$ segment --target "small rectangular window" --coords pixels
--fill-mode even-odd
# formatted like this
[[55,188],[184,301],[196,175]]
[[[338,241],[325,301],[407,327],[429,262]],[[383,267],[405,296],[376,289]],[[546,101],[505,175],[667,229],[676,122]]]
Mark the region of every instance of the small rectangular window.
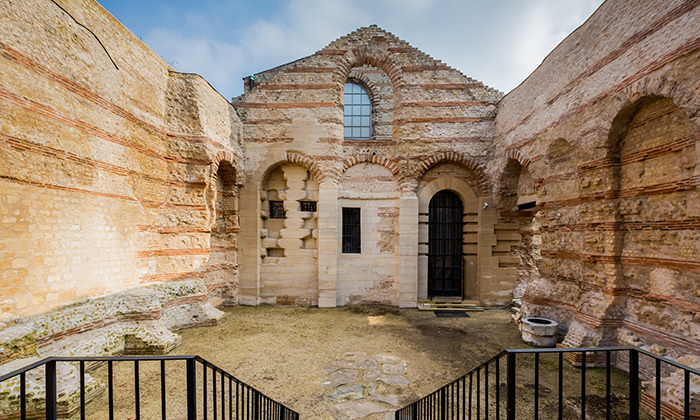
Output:
[[342,253],[361,253],[361,236],[360,213],[360,208],[343,208],[342,209]]
[[317,210],[317,203],[314,201],[301,201],[300,204],[300,210],[304,212],[316,212]]
[[271,219],[285,219],[286,213],[284,207],[283,201],[269,201],[270,208],[269,213]]

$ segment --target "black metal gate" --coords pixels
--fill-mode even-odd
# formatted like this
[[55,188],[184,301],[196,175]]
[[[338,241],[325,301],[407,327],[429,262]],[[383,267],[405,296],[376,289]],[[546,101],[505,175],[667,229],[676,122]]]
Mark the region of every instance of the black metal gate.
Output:
[[461,297],[463,280],[462,235],[463,228],[462,215],[463,209],[461,199],[451,191],[443,190],[434,195],[429,204],[429,235],[428,262],[429,266],[428,275],[428,294],[431,299],[436,296],[453,297]]

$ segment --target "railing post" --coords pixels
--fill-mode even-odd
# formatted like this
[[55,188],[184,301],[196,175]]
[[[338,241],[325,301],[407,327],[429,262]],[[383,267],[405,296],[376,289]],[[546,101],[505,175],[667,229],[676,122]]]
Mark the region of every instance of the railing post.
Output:
[[187,359],[186,364],[187,400],[187,406],[188,420],[197,420],[197,412],[196,403],[197,399],[196,392],[197,388],[196,383],[196,362],[194,358],[190,359]]
[[440,399],[440,411],[441,415],[440,419],[447,419],[447,398],[446,387],[441,388]]
[[629,398],[630,404],[630,420],[639,420],[639,402],[640,398],[639,391],[639,354],[636,349],[630,349],[629,358],[629,390],[630,394]]
[[57,388],[56,365],[56,361],[52,360],[47,362],[45,366],[46,396],[46,420],[55,420],[57,417]]
[[259,420],[260,416],[260,408],[258,391],[254,389],[253,396],[253,415],[254,415],[253,419],[255,420]]
[[507,379],[506,377],[507,385],[507,420],[515,420],[516,418],[515,412],[516,388],[516,353],[508,352],[507,355]]

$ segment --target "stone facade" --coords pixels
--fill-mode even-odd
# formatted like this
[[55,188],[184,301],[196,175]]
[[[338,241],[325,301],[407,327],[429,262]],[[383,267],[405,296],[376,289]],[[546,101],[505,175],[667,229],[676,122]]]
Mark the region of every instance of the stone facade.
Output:
[[[221,315],[210,304],[293,304],[331,306],[370,303],[409,307],[430,296],[431,200],[441,191],[451,191],[462,205],[459,297],[493,307],[521,297],[525,314],[556,319],[565,346],[634,344],[674,358],[700,353],[700,199],[698,195],[700,119],[700,4],[693,0],[609,0],[583,25],[564,40],[520,86],[505,96],[422,52],[376,26],[360,28],[311,55],[246,78],[244,94],[228,103],[198,75],[177,73],[93,0],[31,1],[0,4],[0,265],[0,326],[3,331],[0,361],[52,353],[53,343],[78,354],[112,354],[127,351],[166,351],[178,342],[173,329],[217,321]],[[370,140],[344,139],[343,85],[350,81],[366,90],[372,107]],[[343,208],[359,209],[359,252],[343,252]],[[76,334],[86,338],[86,343],[60,341]]]

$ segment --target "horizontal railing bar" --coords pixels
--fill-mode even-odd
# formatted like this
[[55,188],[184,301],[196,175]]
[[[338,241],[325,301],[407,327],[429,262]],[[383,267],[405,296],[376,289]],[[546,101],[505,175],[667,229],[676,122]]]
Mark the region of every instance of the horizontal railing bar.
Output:
[[398,409],[397,411],[406,410],[414,404],[419,403],[439,394],[441,390],[458,382],[489,364],[510,353],[517,354],[536,354],[549,353],[553,354],[574,353],[615,352],[631,351],[643,354],[649,357],[677,368],[683,370],[688,374],[692,374],[700,376],[700,370],[690,367],[654,354],[645,350],[630,346],[611,346],[607,347],[566,348],[533,348],[511,349],[503,350],[485,362],[482,363],[465,374],[454,380],[438,388],[429,394]]
[[123,361],[127,362],[132,361],[170,361],[193,360],[202,364],[205,368],[209,368],[236,383],[258,394],[257,398],[263,401],[269,401],[278,404],[290,413],[298,418],[298,413],[267,396],[258,390],[235,377],[226,371],[203,358],[195,355],[163,355],[141,356],[127,356],[68,356],[64,357],[60,356],[52,356],[34,362],[16,370],[0,376],[0,382],[10,379],[51,362],[116,362]]
[[609,351],[619,351],[640,350],[634,347],[624,346],[626,347],[593,347],[571,348],[528,348],[508,349],[504,352],[511,353],[559,353],[578,352]]
[[21,374],[21,373],[25,373],[36,368],[44,365],[52,359],[47,358],[30,364],[24,367],[0,376],[0,382],[10,379]]
[[508,349],[504,351],[507,353],[520,353],[524,354],[543,353],[569,353],[614,351],[616,352],[632,350],[650,357],[661,361],[673,366],[690,372],[696,375],[700,375],[700,371],[691,367],[683,365],[672,360],[654,354],[650,352],[636,347],[626,346],[622,347],[597,347],[575,348],[538,348]]
[[53,356],[45,358],[13,371],[1,376],[0,377],[0,382],[4,381],[20,374],[20,373],[29,371],[52,361],[61,362],[78,362],[83,361],[87,362],[112,361],[120,361],[151,360],[155,361],[164,360],[186,360],[195,358],[198,356],[178,355],[171,356],[164,355],[160,356],[87,356],[83,357],[79,356],[68,356],[64,357],[60,356]]

